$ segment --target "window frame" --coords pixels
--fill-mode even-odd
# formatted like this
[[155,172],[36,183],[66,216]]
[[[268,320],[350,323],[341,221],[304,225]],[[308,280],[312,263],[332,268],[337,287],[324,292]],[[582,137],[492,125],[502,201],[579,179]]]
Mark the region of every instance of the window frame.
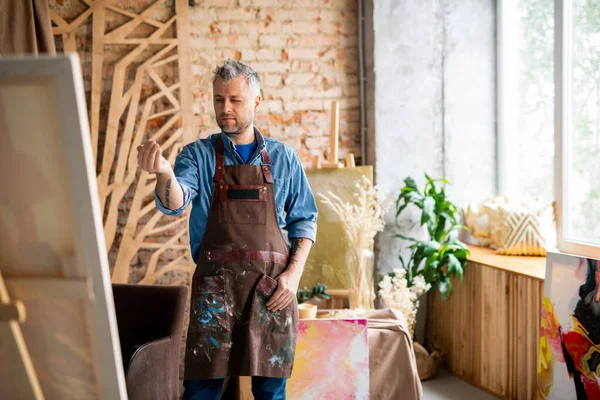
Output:
[[555,56],[554,60],[555,100],[554,130],[555,136],[555,168],[554,173],[556,208],[557,238],[557,246],[559,251],[580,256],[600,259],[600,245],[595,245],[572,240],[567,238],[569,215],[568,195],[566,191],[568,188],[571,140],[570,130],[572,118],[571,98],[572,88],[571,76],[572,64],[571,50],[572,32],[572,0],[555,0],[554,4],[555,10],[555,44],[554,48]]
[[[569,162],[571,110],[571,84],[569,72],[572,64],[570,42],[572,35],[572,0],[554,0],[554,87],[555,91],[554,106],[554,138],[555,144],[554,185],[556,220],[556,243],[559,252],[600,259],[600,243],[596,245],[575,241],[567,238],[569,212],[568,207],[568,194]],[[513,180],[517,173],[510,143],[514,140],[516,118],[514,104],[511,100],[517,93],[518,89],[510,52],[515,52],[516,46],[509,45],[515,41],[514,29],[510,29],[510,17],[516,6],[516,0],[498,0],[496,9],[497,17],[496,39],[497,47],[497,192],[506,194],[511,197],[518,194]]]

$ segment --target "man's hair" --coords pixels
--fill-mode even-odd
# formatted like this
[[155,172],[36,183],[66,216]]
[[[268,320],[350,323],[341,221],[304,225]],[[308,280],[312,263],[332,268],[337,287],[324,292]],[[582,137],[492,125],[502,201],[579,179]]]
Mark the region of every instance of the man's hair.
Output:
[[248,83],[249,87],[253,90],[255,96],[260,95],[260,79],[258,75],[251,67],[244,63],[231,59],[226,59],[222,66],[217,67],[214,71],[213,84],[217,79],[221,79],[225,81],[231,80],[240,77],[244,77]]

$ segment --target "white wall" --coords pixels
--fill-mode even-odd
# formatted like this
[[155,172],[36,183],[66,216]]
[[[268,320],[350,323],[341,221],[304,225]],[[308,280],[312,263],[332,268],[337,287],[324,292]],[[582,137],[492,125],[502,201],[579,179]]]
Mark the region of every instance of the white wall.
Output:
[[[365,0],[367,89],[368,161],[375,166],[376,183],[390,187],[396,196],[405,176],[413,176],[421,186],[426,172],[433,177],[445,177],[452,182],[451,199],[458,205],[492,196],[496,191],[495,59],[495,2],[491,0]],[[419,229],[409,229],[413,222],[411,218],[401,220],[401,229],[395,229],[394,212],[389,212],[387,230],[379,235],[377,246],[378,253],[377,267],[383,273],[399,267],[398,254],[406,244],[391,236],[398,232],[415,234]]]

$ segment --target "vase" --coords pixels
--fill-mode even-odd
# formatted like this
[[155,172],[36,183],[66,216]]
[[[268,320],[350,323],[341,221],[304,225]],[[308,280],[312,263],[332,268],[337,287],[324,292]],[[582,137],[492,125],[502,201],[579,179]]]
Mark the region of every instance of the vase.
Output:
[[361,308],[367,310],[374,309],[374,304],[375,294],[373,284],[374,256],[371,248],[365,249],[349,249],[346,258],[346,263],[348,280],[349,296],[349,304],[351,309]]

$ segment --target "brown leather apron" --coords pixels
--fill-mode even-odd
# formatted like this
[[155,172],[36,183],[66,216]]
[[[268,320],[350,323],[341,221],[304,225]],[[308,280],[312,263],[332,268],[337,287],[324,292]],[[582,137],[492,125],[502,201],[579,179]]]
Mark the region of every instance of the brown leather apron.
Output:
[[184,379],[192,380],[242,376],[257,376],[289,378],[292,371],[298,325],[298,310],[296,299],[284,309],[277,312],[271,312],[266,309],[266,302],[276,289],[277,283],[275,279],[287,266],[289,251],[277,219],[270,160],[266,147],[262,151],[262,166],[238,165],[224,166],[224,144],[219,136],[217,143],[215,176],[206,232],[201,246],[193,279],[189,326],[186,346]]

